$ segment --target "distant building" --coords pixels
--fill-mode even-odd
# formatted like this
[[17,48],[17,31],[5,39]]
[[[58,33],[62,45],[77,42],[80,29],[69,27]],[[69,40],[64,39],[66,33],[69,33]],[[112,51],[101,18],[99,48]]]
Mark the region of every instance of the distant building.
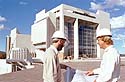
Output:
[[0,59],[5,59],[6,57],[6,53],[2,51],[0,51]]
[[10,36],[7,36],[6,39],[6,52],[7,56],[5,57],[9,58],[10,56],[10,52],[12,48],[29,48],[27,49],[31,52],[34,52],[34,48],[35,49],[33,45],[32,44],[31,39],[31,35],[24,34],[20,34],[18,30],[16,29],[18,28],[13,28],[15,29],[11,30]]
[[73,56],[75,60],[76,58],[77,60],[80,56],[95,57],[99,57],[100,59],[102,51],[96,43],[96,32],[98,32],[98,30],[102,28],[106,28],[110,29],[110,17],[109,13],[107,13],[103,11],[98,10],[96,13],[94,13],[84,10],[78,8],[63,4],[62,4],[57,7],[52,9],[52,10],[45,12],[47,11],[43,10],[36,14],[36,18],[33,25],[31,27],[31,40],[35,46],[35,47],[39,49],[44,50],[50,46],[51,42],[51,37],[54,31],[59,30],[61,30],[65,34],[69,41],[70,42],[69,45],[62,50],[61,54]]

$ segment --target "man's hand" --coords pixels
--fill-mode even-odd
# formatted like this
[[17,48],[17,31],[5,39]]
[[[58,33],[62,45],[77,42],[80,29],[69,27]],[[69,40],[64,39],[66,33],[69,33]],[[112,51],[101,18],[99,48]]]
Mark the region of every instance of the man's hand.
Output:
[[94,74],[94,72],[92,71],[87,71],[87,73],[84,73],[88,76],[90,76]]

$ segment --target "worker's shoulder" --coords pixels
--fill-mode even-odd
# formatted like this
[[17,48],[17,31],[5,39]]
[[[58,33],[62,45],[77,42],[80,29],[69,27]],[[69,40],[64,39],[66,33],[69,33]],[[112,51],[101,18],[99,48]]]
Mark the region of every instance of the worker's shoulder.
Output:
[[54,54],[54,49],[50,47],[45,51],[46,56],[47,55],[54,55],[55,53]]

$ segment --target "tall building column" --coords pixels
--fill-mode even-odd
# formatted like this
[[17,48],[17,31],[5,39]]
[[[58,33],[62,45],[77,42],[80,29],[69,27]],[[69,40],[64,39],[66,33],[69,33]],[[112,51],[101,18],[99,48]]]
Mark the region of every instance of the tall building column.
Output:
[[64,32],[64,18],[63,9],[61,9],[60,14],[60,31]]
[[[63,10],[63,6],[62,9],[60,11],[60,24],[59,22],[60,26],[59,24],[60,28],[59,30],[63,32],[64,33],[65,33],[64,26],[64,17]],[[64,49],[65,51],[64,47],[60,52],[59,56],[63,56],[64,54]],[[60,58],[59,57],[59,59],[60,59]]]
[[79,55],[79,39],[78,36],[79,38],[78,33],[78,19],[76,19],[74,25],[74,59],[78,59]]
[[8,59],[10,54],[11,42],[11,38],[12,37],[8,36],[6,38],[6,59]]

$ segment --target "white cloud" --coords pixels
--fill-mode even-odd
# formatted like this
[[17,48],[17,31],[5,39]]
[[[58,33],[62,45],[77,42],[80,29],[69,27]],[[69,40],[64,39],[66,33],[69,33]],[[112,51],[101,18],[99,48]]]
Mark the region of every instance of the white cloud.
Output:
[[[1,16],[0,17],[0,22],[2,22],[6,21],[6,18]],[[0,24],[0,30],[6,29],[5,28],[4,24]]]
[[121,40],[122,38],[117,35],[118,34],[113,33],[113,40]]
[[123,46],[121,47],[125,48],[125,37],[123,40]]
[[114,31],[113,34],[113,40],[125,40],[125,33],[121,34],[116,34]]
[[29,3],[25,2],[22,1],[18,3],[21,5],[27,5]]
[[122,41],[123,41],[123,44],[125,44],[125,32],[122,32],[121,34],[121,30],[123,29],[114,29],[112,30],[113,38],[112,36],[113,40]]
[[0,30],[6,29],[5,28],[4,24],[0,24]]
[[116,40],[120,40],[122,39],[118,37],[114,37],[111,39]]
[[119,11],[121,9],[117,8],[112,9],[115,11]]
[[109,4],[120,6],[125,6],[125,0],[107,0],[105,1]]
[[124,15],[117,17],[112,17],[110,20],[111,28],[125,28],[125,13]]
[[113,8],[115,6],[121,6],[125,7],[125,0],[105,0],[104,2],[96,4],[97,3],[92,2],[90,3],[91,7],[90,9],[94,10],[103,9]]
[[121,39],[125,39],[125,34],[118,34],[118,35]]
[[122,48],[125,48],[125,34],[112,34],[114,35],[113,40],[120,41],[122,41]]
[[0,30],[11,30],[11,28],[7,27],[6,28],[4,24],[0,24]]
[[89,9],[94,10],[99,10],[104,8],[99,4],[97,4],[93,2],[89,3],[91,4],[91,8]]
[[124,42],[122,47],[125,48],[125,42]]
[[6,21],[6,18],[1,16],[0,17],[0,22]]

